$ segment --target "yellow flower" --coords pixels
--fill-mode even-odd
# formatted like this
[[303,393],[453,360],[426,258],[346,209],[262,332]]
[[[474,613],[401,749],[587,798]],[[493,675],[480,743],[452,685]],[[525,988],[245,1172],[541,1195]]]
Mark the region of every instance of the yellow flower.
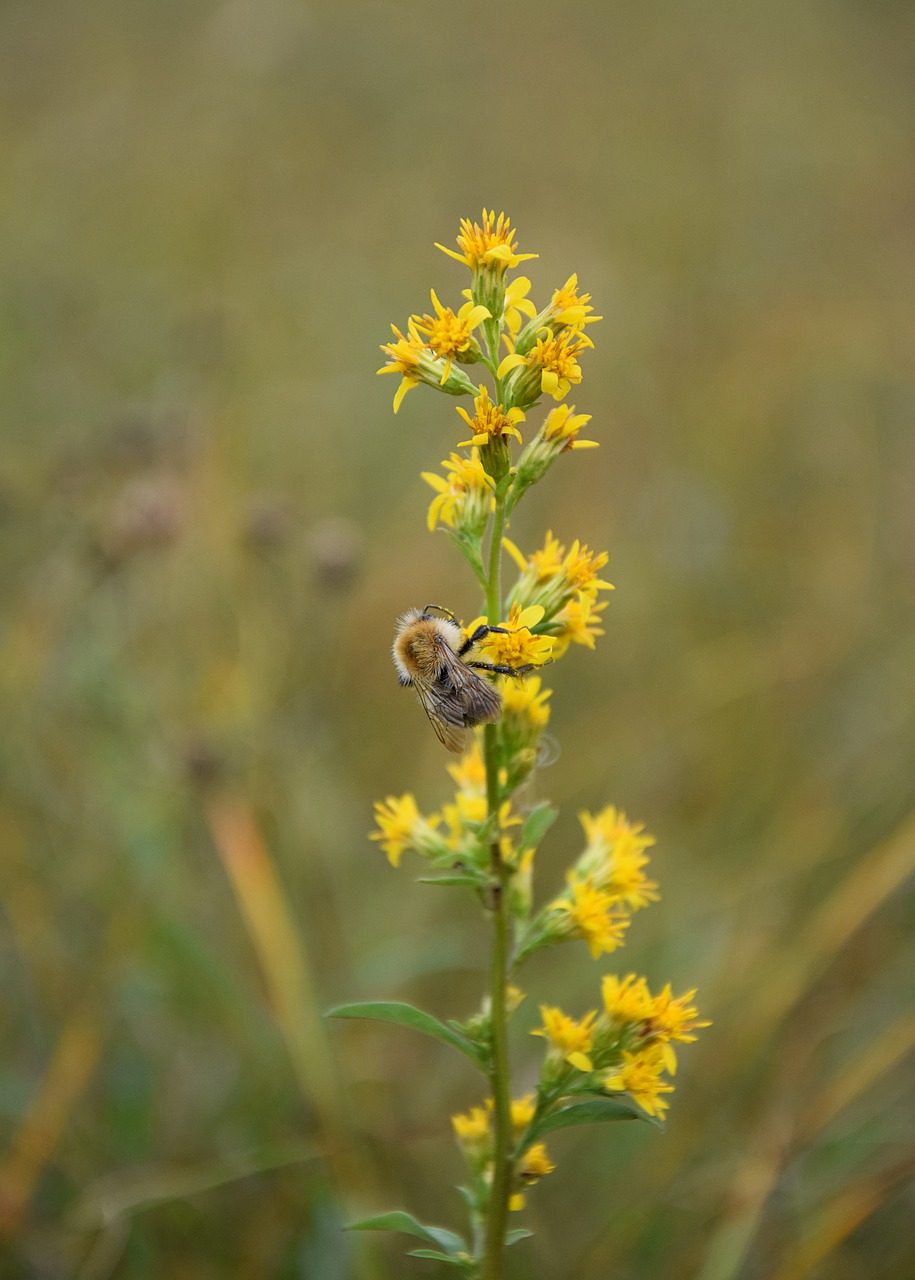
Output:
[[539,732],[547,725],[550,715],[550,708],[546,702],[552,695],[552,690],[546,689],[541,690],[541,679],[537,676],[531,676],[521,683],[508,679],[503,680],[500,692],[503,711],[503,722],[513,717]]
[[581,383],[582,375],[577,360],[583,350],[594,345],[581,330],[566,328],[557,335],[538,337],[531,350],[525,354],[516,351],[506,356],[499,365],[497,375],[500,381],[512,375],[505,387],[506,398],[523,408],[531,407],[545,393],[557,400],[562,400],[574,384]]
[[529,628],[537,625],[543,617],[543,611],[538,605],[523,609],[513,604],[508,620],[502,624],[506,631],[490,632],[480,644],[480,650],[487,660],[499,666],[508,666],[515,670],[528,666],[540,667],[550,660],[553,643],[552,637],[534,634]]
[[488,390],[482,386],[474,400],[475,413],[473,418],[460,406],[456,407],[459,414],[464,418],[472,433],[471,440],[459,442],[459,447],[490,444],[494,439],[506,440],[510,436],[514,436],[520,442],[522,438],[516,424],[525,420],[525,415],[520,409],[514,408],[505,412],[500,404],[490,402]]
[[473,1107],[469,1112],[455,1115],[450,1118],[455,1134],[463,1147],[476,1153],[486,1150],[490,1144],[490,1122],[489,1113],[484,1107]]
[[452,362],[455,358],[476,360],[482,357],[480,349],[473,336],[473,330],[485,319],[491,318],[487,307],[474,305],[472,301],[465,303],[456,314],[451,308],[443,307],[434,290],[430,290],[432,302],[436,315],[412,316],[412,326],[425,337],[425,345],[446,362],[441,380],[443,384],[450,373]]
[[541,431],[544,442],[558,447],[557,452],[565,449],[598,448],[598,441],[578,440],[578,434],[584,425],[592,419],[590,414],[575,414],[574,406],[560,404],[551,410],[544,422]]
[[624,1052],[622,1065],[618,1071],[609,1073],[603,1083],[606,1090],[617,1092],[626,1092],[650,1115],[662,1119],[669,1105],[667,1101],[658,1095],[674,1092],[673,1086],[660,1078],[664,1067],[664,1061],[656,1051],[649,1048],[636,1053]]
[[595,884],[634,911],[659,898],[657,883],[646,878],[644,870],[650,860],[644,851],[655,843],[654,837],[644,833],[644,824],[630,824],[624,813],[610,805],[594,817],[585,811],[578,815],[589,843],[576,864],[578,875],[590,875]]
[[562,1058],[581,1071],[588,1072],[593,1071],[593,1064],[588,1055],[593,1043],[593,1023],[597,1015],[595,1011],[591,1011],[580,1021],[576,1021],[556,1007],[541,1005],[540,1009],[544,1025],[530,1034],[547,1038],[552,1048]]
[[629,917],[620,911],[617,898],[595,887],[591,879],[579,880],[570,872],[568,893],[553,901],[550,908],[554,912],[564,913],[563,931],[568,936],[585,938],[594,959],[604,952],[610,953],[623,944],[623,936],[630,923]]
[[464,844],[468,834],[474,837],[479,825],[484,822],[487,814],[487,804],[485,795],[474,795],[459,791],[455,794],[455,803],[443,805],[442,816],[449,830],[447,841],[448,847],[457,852]]
[[652,1007],[652,998],[645,978],[631,973],[621,980],[614,975],[605,975],[602,980],[602,995],[605,1013],[611,1020],[626,1024],[633,1024],[645,1021],[650,1016]]
[[547,311],[549,319],[557,325],[579,327],[602,319],[602,317],[590,314],[594,308],[590,306],[591,294],[578,294],[578,274],[572,274],[561,289],[554,291]]
[[431,531],[439,520],[450,527],[482,533],[488,520],[495,483],[485,471],[480,461],[479,450],[474,447],[469,458],[453,453],[441,463],[447,474],[444,478],[434,473],[422,472],[422,478],[437,492],[428,509],[427,525]]
[[474,737],[471,747],[459,761],[447,766],[448,772],[460,790],[473,795],[486,795],[486,770],[478,739]]
[[511,227],[509,218],[502,212],[496,217],[495,213],[484,208],[482,215],[482,225],[461,218],[457,242],[460,254],[436,242],[435,247],[474,270],[482,266],[498,270],[502,273],[517,266],[521,261],[536,258],[537,254],[518,254],[514,231]]
[[545,1143],[535,1143],[526,1150],[520,1159],[517,1166],[517,1173],[523,1182],[530,1184],[553,1171],[556,1166],[550,1161]]
[[596,603],[588,593],[583,592],[571,599],[555,615],[553,621],[561,625],[561,629],[555,638],[554,656],[559,657],[565,653],[571,643],[581,644],[593,650],[595,646],[595,639],[606,634],[600,625],[602,612],[606,609],[606,601]]
[[436,814],[426,819],[419,813],[414,796],[408,793],[398,798],[390,795],[385,801],[374,803],[375,815],[379,830],[370,833],[370,838],[379,842],[392,866],[398,867],[404,850],[409,848],[417,852],[426,852],[441,841],[435,828],[440,820]]
[[401,374],[402,381],[394,397],[394,410],[396,414],[406,393],[421,382],[452,395],[472,394],[475,388],[463,370],[452,370],[450,366],[431,352],[411,321],[406,337],[395,325],[390,326],[397,340],[380,347],[388,358],[388,363],[376,371],[380,375],[390,373]]
[[695,988],[677,998],[673,998],[670,984],[666,984],[662,991],[654,998],[649,1016],[648,1034],[669,1041],[694,1042],[697,1037],[693,1034],[695,1030],[710,1026],[711,1022],[698,1020],[698,1009],[689,1003],[697,993]]
[[536,309],[527,296],[531,286],[531,281],[526,277],[521,276],[516,278],[505,288],[504,315],[505,322],[510,334],[516,334],[521,326],[521,312],[531,317],[536,316]]
[[[579,617],[573,611],[560,621],[581,633],[587,632],[587,617],[581,621],[582,597],[588,597],[588,617],[594,605],[594,600],[599,590],[612,590],[614,586],[597,576],[608,560],[607,552],[595,553],[577,538],[567,550],[549,530],[543,548],[526,557],[509,539],[503,539],[503,545],[522,570],[511,597],[523,605],[541,605],[547,620],[554,620],[560,611],[574,598],[578,598]],[[560,644],[561,653],[568,646]],[[591,636],[597,632],[592,627]]]
[[512,1099],[511,1104],[511,1113],[512,1125],[516,1140],[521,1137],[533,1118],[536,1110],[536,1094],[531,1092],[518,1099]]

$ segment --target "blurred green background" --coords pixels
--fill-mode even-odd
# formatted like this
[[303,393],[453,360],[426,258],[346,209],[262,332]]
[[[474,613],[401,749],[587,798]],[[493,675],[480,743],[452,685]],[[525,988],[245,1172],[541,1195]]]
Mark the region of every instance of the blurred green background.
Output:
[[697,997],[714,1026],[684,1053],[666,1134],[643,1126],[567,1131],[550,1140],[558,1170],[528,1197],[535,1239],[514,1249],[514,1280],[887,1278],[915,1274],[912,872],[915,861],[915,216],[915,9],[900,0],[643,3],[300,3],[295,0],[6,0],[0,9],[0,357],[3,369],[0,879],[2,976],[0,1275],[19,1278],[433,1277],[435,1263],[404,1260],[405,1239],[344,1237],[347,1217],[398,1207],[456,1226],[461,1168],[447,1116],[480,1100],[480,1082],[447,1049],[391,1027],[320,1023],[320,1011],[341,999],[411,998],[447,1018],[476,1007],[485,937],[473,902],[414,883],[415,861],[394,873],[367,838],[373,799],[410,790],[431,810],[449,793],[445,755],[390,667],[391,626],[404,608],[433,599],[471,617],[479,605],[468,570],[446,541],[423,531],[430,492],[420,480],[461,438],[453,401],[416,390],[395,419],[377,345],[435,290],[455,304],[466,275],[434,248],[485,205],[511,214],[539,299],[576,271],[602,316],[575,400],[602,449],[564,458],[518,513],[511,536],[528,548],[552,531],[610,551],[607,637],[550,672],[559,758],[538,785],[563,810],[540,855],[540,892],[549,894],[578,845],[577,810],[614,802],[654,831],[662,902],[636,918],[625,952],[601,967],[570,946],[533,965],[514,1049],[520,1086],[535,1073],[537,998],[580,1013],[594,1005],[601,971],[635,969]]

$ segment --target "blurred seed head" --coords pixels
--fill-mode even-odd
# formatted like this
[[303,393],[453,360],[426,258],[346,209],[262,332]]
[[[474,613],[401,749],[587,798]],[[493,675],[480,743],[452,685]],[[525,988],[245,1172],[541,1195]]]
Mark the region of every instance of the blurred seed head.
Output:
[[312,527],[309,538],[309,550],[315,574],[320,584],[329,589],[341,589],[349,585],[356,576],[363,550],[364,541],[361,529],[352,521],[343,517],[331,517],[319,522]]
[[256,550],[268,550],[287,542],[293,527],[292,514],[286,501],[274,495],[258,495],[250,499],[243,517],[242,530],[242,538],[248,546]]
[[99,549],[106,560],[115,563],[125,560],[140,551],[164,546],[175,540],[183,529],[186,519],[186,499],[183,487],[171,477],[140,477],[125,483],[117,494],[99,537]]

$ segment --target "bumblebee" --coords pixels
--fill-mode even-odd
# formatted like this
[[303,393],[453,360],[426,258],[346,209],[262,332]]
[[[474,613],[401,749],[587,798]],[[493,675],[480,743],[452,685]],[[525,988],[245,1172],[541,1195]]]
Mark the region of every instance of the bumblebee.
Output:
[[476,661],[467,656],[490,632],[509,634],[506,628],[482,624],[467,637],[451,612],[429,604],[423,610],[411,609],[398,620],[393,647],[393,658],[401,686],[413,688],[438,738],[449,751],[459,754],[464,748],[467,729],[499,720],[502,711],[501,700],[490,682],[477,673],[481,671],[518,677],[533,669],[533,664],[517,667]]

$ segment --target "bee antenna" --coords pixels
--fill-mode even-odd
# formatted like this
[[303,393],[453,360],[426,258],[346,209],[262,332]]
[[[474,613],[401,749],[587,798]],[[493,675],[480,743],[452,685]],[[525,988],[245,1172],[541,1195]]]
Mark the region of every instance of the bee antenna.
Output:
[[423,610],[424,613],[428,613],[433,610],[441,614],[450,620],[455,621],[455,616],[453,612],[441,606],[434,604],[427,604]]

